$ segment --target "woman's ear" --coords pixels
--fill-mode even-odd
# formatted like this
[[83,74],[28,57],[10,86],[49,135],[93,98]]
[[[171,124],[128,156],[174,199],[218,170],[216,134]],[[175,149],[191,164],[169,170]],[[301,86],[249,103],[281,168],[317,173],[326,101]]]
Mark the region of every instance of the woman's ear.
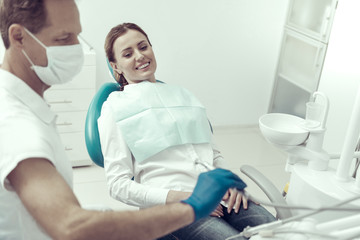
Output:
[[122,73],[117,67],[115,63],[114,62],[110,62],[111,68],[112,66],[113,71],[121,75]]

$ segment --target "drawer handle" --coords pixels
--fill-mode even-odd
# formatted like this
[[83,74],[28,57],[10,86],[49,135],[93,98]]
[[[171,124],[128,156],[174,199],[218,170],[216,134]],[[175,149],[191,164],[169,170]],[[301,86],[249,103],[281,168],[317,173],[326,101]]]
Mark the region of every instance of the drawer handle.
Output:
[[50,101],[49,104],[69,104],[73,102],[70,100],[64,100],[62,101]]
[[74,125],[70,122],[71,123],[67,122],[62,122],[64,123],[58,123],[55,125],[60,126],[69,126]]
[[65,151],[69,151],[73,150],[73,148],[69,147],[66,146],[65,149]]

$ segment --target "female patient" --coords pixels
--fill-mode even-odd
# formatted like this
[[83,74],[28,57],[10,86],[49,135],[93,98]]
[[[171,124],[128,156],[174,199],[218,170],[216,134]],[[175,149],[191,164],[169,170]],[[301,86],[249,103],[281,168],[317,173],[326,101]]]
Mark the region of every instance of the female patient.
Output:
[[[127,204],[144,208],[156,205],[180,201],[188,198],[194,187],[199,174],[213,167],[226,168],[226,163],[214,144],[211,131],[203,105],[188,91],[180,87],[156,82],[155,73],[157,66],[152,46],[146,33],[137,25],[130,23],[124,23],[113,28],[106,37],[105,46],[106,55],[113,69],[116,80],[122,87],[121,91],[111,93],[104,105],[98,122],[102,149],[104,157],[104,166],[111,196]],[[245,200],[241,194],[230,188],[228,192],[224,197],[224,203],[217,208],[208,218],[196,222],[171,234],[176,237],[182,239],[222,239],[237,234],[248,225],[252,226],[275,220],[273,216],[260,206]]]

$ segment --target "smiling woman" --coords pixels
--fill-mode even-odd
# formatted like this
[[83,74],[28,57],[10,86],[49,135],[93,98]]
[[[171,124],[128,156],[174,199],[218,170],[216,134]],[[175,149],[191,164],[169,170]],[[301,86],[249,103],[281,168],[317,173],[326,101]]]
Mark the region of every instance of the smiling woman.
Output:
[[[216,168],[227,168],[225,161],[214,143],[211,130],[205,108],[195,96],[187,90],[181,87],[157,82],[155,76],[156,66],[156,59],[147,35],[137,25],[130,23],[125,23],[112,28],[106,39],[105,48],[107,56],[116,75],[116,81],[122,85],[123,90],[112,92],[104,103],[98,123],[101,146],[104,158],[104,166],[111,196],[125,203],[142,208],[178,202],[186,199],[194,189],[198,176],[203,172],[207,171],[206,165]],[[190,239],[199,229],[206,228],[200,235],[196,235],[197,239],[222,239],[236,234],[248,225],[259,225],[276,219],[262,207],[247,201],[239,192],[229,189],[223,198],[225,202],[216,209],[212,214],[204,219],[174,233],[175,237]]]

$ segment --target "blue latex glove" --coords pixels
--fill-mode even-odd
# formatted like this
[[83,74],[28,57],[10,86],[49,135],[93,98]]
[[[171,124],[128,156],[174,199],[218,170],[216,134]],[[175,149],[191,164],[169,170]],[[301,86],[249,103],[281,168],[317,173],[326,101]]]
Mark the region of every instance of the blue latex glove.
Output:
[[236,188],[241,191],[247,186],[237,175],[228,170],[218,168],[209,172],[201,173],[199,176],[197,184],[191,196],[188,199],[181,201],[190,205],[191,205],[194,210],[195,216],[195,221],[207,216],[212,212],[213,212],[218,205],[229,188]]

